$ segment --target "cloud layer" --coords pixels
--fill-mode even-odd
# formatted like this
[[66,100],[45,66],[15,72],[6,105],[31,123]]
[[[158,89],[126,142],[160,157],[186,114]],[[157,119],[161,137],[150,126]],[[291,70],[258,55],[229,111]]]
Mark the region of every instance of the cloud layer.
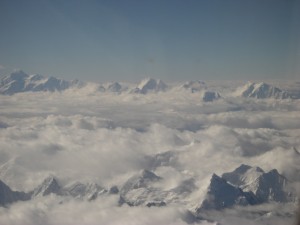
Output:
[[[212,173],[220,174],[234,169],[242,163],[260,167],[267,171],[275,168],[289,179],[296,189],[299,182],[300,160],[297,151],[300,147],[300,100],[253,100],[229,97],[212,103],[202,103],[199,95],[178,92],[151,94],[145,96],[122,94],[121,95],[98,93],[86,90],[76,91],[70,90],[63,93],[26,93],[9,96],[0,96],[0,178],[14,190],[30,191],[38,185],[50,174],[56,176],[63,186],[75,181],[98,183],[107,188],[113,185],[121,186],[131,175],[143,169],[153,169],[157,175],[164,177],[163,185],[166,189],[175,187],[184,180],[194,178],[198,190],[190,198],[186,208],[190,209],[199,201],[204,188]],[[59,204],[63,200],[55,195],[27,202],[18,202],[7,208],[0,208],[0,223],[9,224],[186,224],[184,207],[180,205],[169,206],[165,208],[117,207],[115,197],[107,197],[98,199],[94,202],[67,200]],[[154,155],[169,152],[162,162],[152,162]],[[231,217],[227,218],[224,223],[228,225]],[[238,224],[238,217],[234,217],[234,223]]]

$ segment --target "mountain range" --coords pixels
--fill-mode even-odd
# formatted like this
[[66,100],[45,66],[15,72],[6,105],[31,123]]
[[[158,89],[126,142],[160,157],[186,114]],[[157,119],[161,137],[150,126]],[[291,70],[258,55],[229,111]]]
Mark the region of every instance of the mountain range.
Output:
[[10,95],[21,92],[26,92],[30,91],[34,92],[43,91],[62,91],[72,87],[79,87],[83,84],[77,80],[71,81],[67,81],[53,77],[47,77],[37,74],[29,75],[24,72],[20,70],[3,77],[0,80],[0,94]]
[[[48,77],[37,74],[29,75],[20,70],[0,78],[0,94],[11,95],[22,92],[37,92],[41,91],[60,92],[72,88],[81,88],[86,86],[89,84],[77,80],[69,81],[53,77]],[[166,84],[161,79],[146,78],[134,87],[130,87],[126,85],[116,82],[112,82],[104,85],[100,84],[96,84],[97,86],[96,90],[100,92],[121,93],[141,94],[144,95],[151,93],[166,92],[172,90],[183,91],[200,95],[200,99],[205,102],[211,102],[221,98],[221,94],[217,91],[209,90],[207,84],[203,81],[189,81],[175,88]],[[275,99],[298,99],[300,96],[290,92],[282,90],[279,88],[263,82],[259,83],[248,82],[248,83],[241,87],[237,88],[233,95],[238,97],[262,99],[272,98]]]
[[[95,183],[85,183],[78,182],[62,187],[54,176],[49,176],[37,187],[33,191],[26,193],[11,190],[4,182],[0,181],[0,205],[4,206],[17,201],[25,201],[53,194],[91,201],[104,194],[108,195],[112,194],[119,195],[119,205],[126,204],[130,206],[138,206],[142,205],[148,207],[159,206],[159,207],[180,202],[188,202],[188,197],[198,189],[194,178],[190,178],[181,182],[178,186],[167,190],[160,188],[160,182],[163,182],[164,178],[157,175],[153,172],[148,170],[143,170],[131,177],[120,187],[114,186],[109,189],[107,189]],[[268,172],[264,172],[260,167],[251,167],[246,165],[242,165],[231,172],[225,173],[221,176],[213,174],[207,187],[203,198],[199,199],[197,205],[194,210],[196,214],[200,213],[207,210],[219,210],[236,206],[254,205],[271,202],[286,202],[295,201],[295,195],[287,190],[288,181],[284,176],[279,174],[277,170],[274,169]]]

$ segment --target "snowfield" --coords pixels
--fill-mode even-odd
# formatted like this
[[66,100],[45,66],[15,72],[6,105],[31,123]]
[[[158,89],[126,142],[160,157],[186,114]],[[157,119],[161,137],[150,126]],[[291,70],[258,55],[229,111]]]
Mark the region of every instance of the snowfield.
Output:
[[139,84],[116,82],[101,84],[64,81],[56,78],[28,75],[23,72],[17,72],[3,78],[0,83],[0,163],[0,224],[12,225],[43,224],[49,225],[72,224],[148,224],[223,224],[293,224],[295,220],[300,186],[300,102],[299,98],[300,82],[290,81],[272,81],[265,83],[195,81],[167,84],[160,80],[146,79]]

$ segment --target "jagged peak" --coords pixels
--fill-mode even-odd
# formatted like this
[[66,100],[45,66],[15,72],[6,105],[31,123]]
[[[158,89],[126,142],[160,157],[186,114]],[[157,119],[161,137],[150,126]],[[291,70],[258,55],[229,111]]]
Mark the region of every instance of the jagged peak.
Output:
[[60,190],[60,186],[58,182],[54,176],[50,175],[49,177],[45,178],[43,182],[34,190],[32,195],[35,197],[36,196],[44,196],[53,193],[58,194]]
[[148,170],[142,170],[140,174],[142,178],[152,180],[158,180],[162,178],[158,176],[154,173]]
[[145,94],[149,91],[164,91],[167,87],[167,86],[163,81],[159,79],[149,78],[144,78],[139,84],[132,92],[136,93],[140,93]]
[[122,90],[122,85],[120,83],[116,82],[113,82],[108,84],[106,89],[113,92],[118,92]]
[[252,167],[248,165],[244,164],[242,164],[237,168],[233,171],[233,172],[237,173],[242,174],[253,168],[255,171],[263,173],[265,172],[259,167]]
[[214,187],[219,184],[227,184],[227,181],[221,177],[217,175],[214,173],[213,173],[210,180],[209,188],[210,190],[213,186]]

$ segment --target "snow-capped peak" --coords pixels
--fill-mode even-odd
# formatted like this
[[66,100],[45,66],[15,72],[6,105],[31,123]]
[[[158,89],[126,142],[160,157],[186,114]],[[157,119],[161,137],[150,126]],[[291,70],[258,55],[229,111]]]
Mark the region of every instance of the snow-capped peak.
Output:
[[62,91],[70,87],[76,86],[80,86],[80,83],[77,81],[68,81],[60,79],[53,77],[48,77],[37,74],[28,75],[21,70],[20,71],[16,71],[10,74],[0,78],[0,94],[10,95],[21,92],[34,91],[32,92],[41,91]]
[[224,173],[222,176],[222,178],[223,178],[232,184],[236,186],[241,186],[246,185],[254,181],[265,172],[261,168],[257,167],[253,167],[243,164],[241,165],[233,171],[228,173]]
[[280,202],[284,202],[289,200],[287,191],[286,193],[287,180],[284,176],[280,175],[276,169],[274,169],[268,172],[264,172],[261,168],[257,167],[251,167],[246,165],[242,165],[231,172],[222,174],[222,178],[223,178],[234,185],[240,187],[244,191],[250,191],[254,193],[258,199],[262,202],[275,201]]
[[41,185],[38,186],[33,192],[32,197],[44,196],[48,195],[52,193],[56,194],[60,193],[61,188],[58,183],[56,179],[52,176],[50,176],[44,180]]
[[143,80],[139,83],[139,84],[132,92],[136,93],[145,94],[149,92],[154,92],[165,91],[167,87],[167,85],[161,80],[159,79],[147,78]]
[[291,95],[287,92],[280,89],[269,84],[262,82],[258,83],[254,83],[248,82],[247,84],[242,87],[238,88],[236,92],[236,95],[244,97],[250,97],[259,99],[270,98],[282,99],[291,98]]
[[230,184],[224,179],[215,174],[213,174],[211,178],[210,183],[207,189],[207,192],[205,197],[196,209],[197,214],[203,210],[216,209],[218,210],[236,205],[243,205],[256,204],[257,202],[255,197],[252,192],[243,192],[241,189]]

